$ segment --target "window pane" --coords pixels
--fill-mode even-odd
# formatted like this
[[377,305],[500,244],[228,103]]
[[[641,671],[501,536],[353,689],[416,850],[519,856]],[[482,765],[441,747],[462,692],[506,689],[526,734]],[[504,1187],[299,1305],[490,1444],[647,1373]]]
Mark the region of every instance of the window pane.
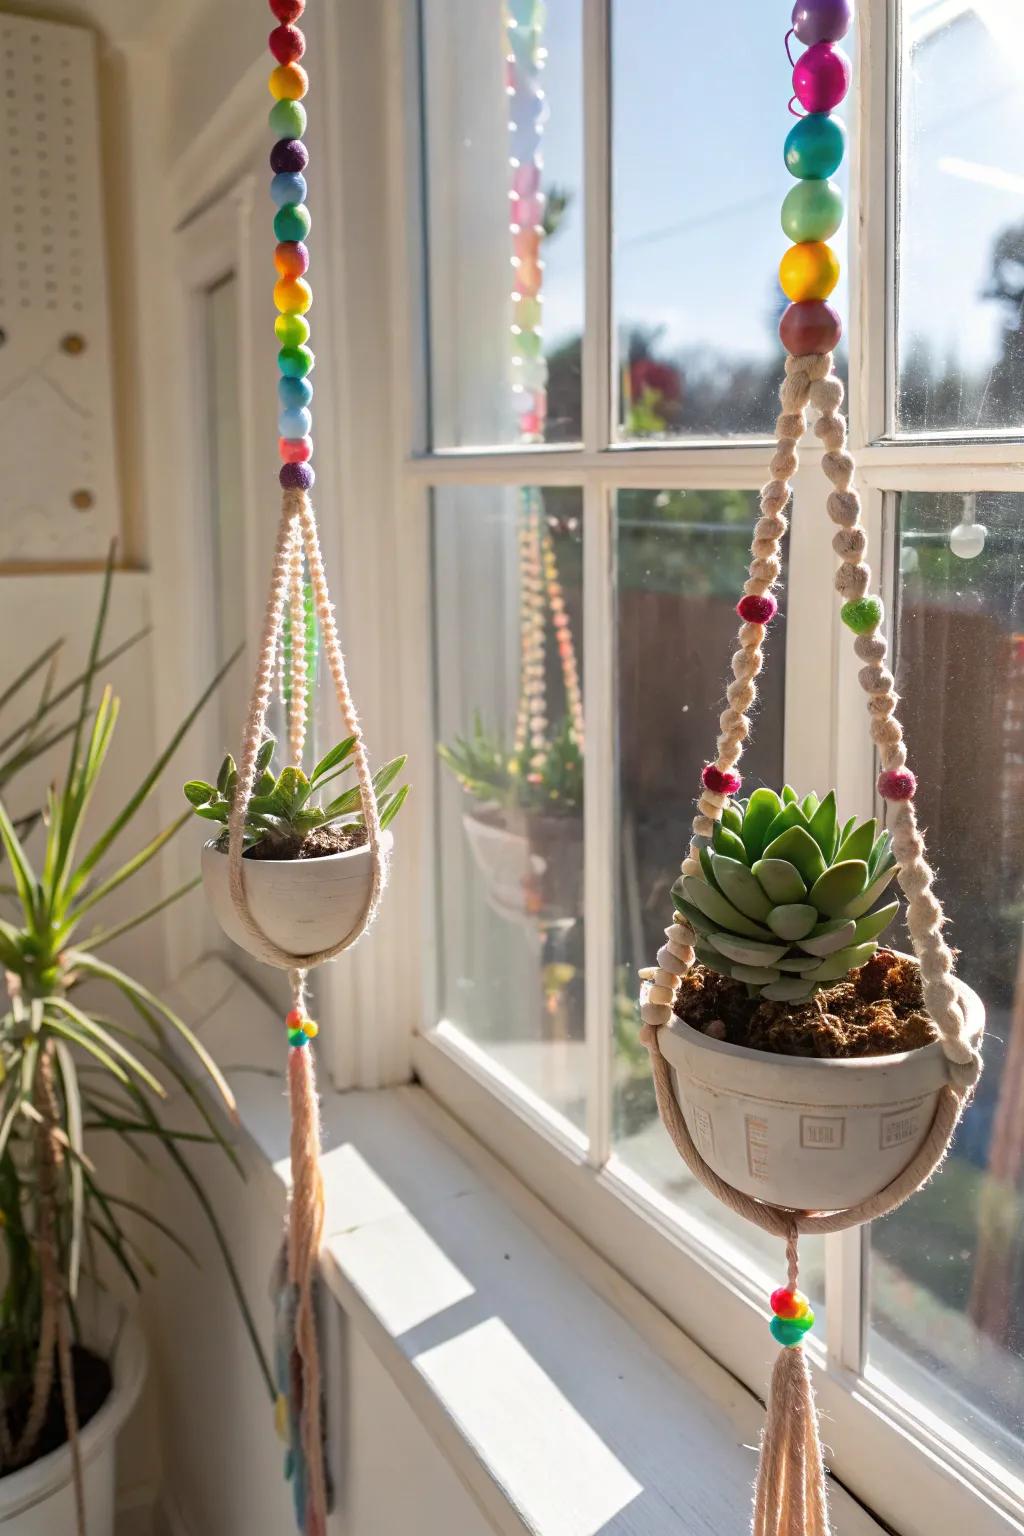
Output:
[[902,48],[900,81],[900,212],[898,262],[898,368],[897,425],[902,431],[1020,429],[1024,405],[1024,337],[1020,321],[1024,296],[1024,184],[1018,148],[1024,134],[1024,9],[1017,3],[938,4],[933,0],[901,0]]
[[[758,514],[757,493],[744,491],[660,491],[620,491],[617,500],[618,611],[619,850],[613,1128],[616,1153],[663,1195],[703,1214],[775,1277],[781,1261],[778,1243],[729,1213],[694,1181],[672,1145],[658,1117],[647,1053],[638,1041],[637,969],[653,963],[672,915],[671,887],[687,850],[701,769],[714,745],[737,630],[736,601],[746,579],[751,531]],[[747,786],[765,783],[781,789],[783,774],[785,619],[781,613],[769,632],[755,731],[742,765]],[[803,1288],[820,1295],[823,1247],[818,1239],[802,1243]]]
[[[734,0],[724,29],[720,7],[667,4],[662,0],[613,0],[613,87],[614,317],[618,335],[619,429],[625,439],[697,435],[771,434],[784,358],[776,327],[786,303],[776,275],[787,241],[780,224],[781,203],[794,182],[784,166],[783,145],[794,120],[786,111],[793,83],[782,41],[782,10],[758,0]],[[848,313],[845,271],[833,301],[844,316]],[[845,223],[831,242],[845,268]],[[846,161],[833,178],[846,194]]]
[[581,0],[557,0],[545,9],[540,0],[498,0],[422,0],[432,439],[437,448],[510,444],[521,440],[574,441],[580,437],[580,338],[583,324]]
[[484,1048],[494,1061],[581,1128],[585,1114],[582,764],[577,744],[582,724],[577,675],[582,571],[581,495],[578,490],[455,487],[434,493],[434,614],[437,730],[442,756],[437,844],[440,1014]]
[[[964,979],[979,992],[987,1007],[986,1069],[943,1172],[900,1211],[873,1228],[871,1360],[993,1453],[1020,1460],[1021,1404],[1024,1399],[1024,963],[1021,942],[1024,894],[1024,494],[978,494],[976,509],[961,496],[909,493],[900,498],[898,526],[900,558],[897,679],[911,760],[922,777],[917,799]],[[973,514],[988,529],[982,552],[967,560],[950,552],[950,532]],[[960,529],[953,547],[974,548]]]

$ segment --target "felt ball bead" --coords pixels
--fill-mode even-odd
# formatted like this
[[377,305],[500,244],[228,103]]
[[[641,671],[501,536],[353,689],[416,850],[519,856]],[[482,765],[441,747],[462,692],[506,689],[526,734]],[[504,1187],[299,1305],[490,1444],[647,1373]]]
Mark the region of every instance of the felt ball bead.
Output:
[[285,100],[297,101],[304,97],[308,90],[308,76],[302,66],[296,63],[277,65],[268,78],[268,88],[276,101]]
[[306,1036],[301,1029],[289,1031],[288,1036],[288,1040],[290,1045],[295,1048],[302,1047],[307,1044]]
[[856,634],[861,635],[870,633],[879,628],[883,622],[884,608],[881,599],[876,596],[869,596],[864,598],[847,602],[840,609],[841,620]]
[[843,100],[849,88],[852,73],[850,62],[845,53],[828,42],[818,42],[808,48],[795,64],[792,77],[794,94],[807,111],[812,113],[829,112]]
[[303,275],[309,268],[309,253],[307,247],[300,242],[280,242],[275,248],[274,263],[276,270],[281,277],[293,278]]
[[794,1320],[773,1316],[770,1321],[769,1327],[772,1335],[779,1344],[785,1347],[792,1348],[802,1343],[807,1328],[800,1327],[800,1323]]
[[308,152],[301,139],[294,138],[280,140],[273,146],[270,156],[270,165],[274,173],[295,173],[303,171],[308,163]]
[[303,1030],[309,1039],[315,1038],[319,1032],[319,1026],[313,1019],[306,1019],[303,1024]]
[[844,157],[847,137],[845,127],[839,119],[823,113],[813,113],[801,118],[790,131],[785,141],[784,152],[785,163],[791,175],[800,179],[826,180],[838,169]]
[[776,1316],[787,1319],[792,1319],[802,1315],[809,1309],[807,1299],[799,1290],[793,1290],[787,1287],[780,1287],[771,1293],[770,1304],[772,1311]]
[[792,13],[792,27],[799,41],[807,46],[822,42],[836,42],[846,35],[851,24],[852,10],[849,0],[796,0]]
[[296,1009],[291,1009],[286,1016],[286,1027],[290,1030],[294,1030],[301,1027],[303,1016],[300,1010]]
[[278,361],[279,371],[285,376],[302,379],[313,369],[315,361],[314,355],[308,346],[300,345],[282,347],[278,354]]
[[836,286],[839,276],[839,262],[831,248],[822,241],[806,241],[791,246],[781,259],[779,269],[780,284],[787,298],[794,302],[827,298]]
[[279,414],[278,427],[280,436],[285,439],[299,439],[309,435],[311,430],[312,418],[310,411],[304,407],[284,408]]
[[313,387],[307,378],[286,376],[279,379],[278,384],[278,397],[282,407],[289,409],[298,409],[308,406],[313,397]]
[[279,473],[279,482],[283,489],[310,490],[315,482],[315,475],[310,465],[306,463],[291,462],[283,464]]
[[779,336],[786,351],[795,357],[825,353],[834,350],[842,335],[842,322],[837,312],[824,301],[808,301],[788,305],[779,323]]
[[282,24],[293,24],[302,14],[305,7],[305,0],[269,0],[271,12]]
[[269,48],[275,59],[281,64],[287,64],[298,61],[304,54],[306,45],[304,36],[298,28],[290,24],[282,24],[271,31],[268,41]]
[[305,109],[300,102],[286,99],[276,102],[269,115],[269,126],[279,140],[295,140],[301,138],[307,127],[307,115]]
[[783,202],[781,212],[781,225],[788,238],[793,242],[818,241],[827,240],[839,228],[843,218],[842,194],[835,184],[827,180],[800,180],[790,189]]
[[285,464],[305,464],[311,459],[313,451],[313,442],[309,436],[292,439],[283,437],[279,439],[279,456]]
[[310,334],[309,324],[303,316],[296,314],[279,314],[275,319],[275,333],[280,343],[285,346],[301,345],[308,341]]
[[877,789],[880,796],[889,801],[906,801],[912,799],[916,791],[917,785],[916,777],[910,769],[902,768],[884,771],[878,775]]
[[312,291],[309,284],[301,278],[281,278],[274,285],[274,300],[276,308],[283,314],[305,314],[310,308],[312,301]]
[[274,174],[270,184],[270,196],[275,205],[279,208],[289,205],[303,204],[308,190],[305,178],[298,172]]
[[775,599],[769,594],[760,595],[752,594],[746,594],[739,602],[736,609],[737,613],[746,623],[768,624],[776,614],[778,605]]
[[705,788],[711,791],[728,795],[736,794],[739,790],[742,782],[741,777],[735,770],[722,770],[713,764],[707,764],[702,772],[702,782]]
[[308,235],[311,227],[311,219],[307,208],[302,203],[287,205],[278,209],[274,217],[273,229],[278,242],[303,242]]

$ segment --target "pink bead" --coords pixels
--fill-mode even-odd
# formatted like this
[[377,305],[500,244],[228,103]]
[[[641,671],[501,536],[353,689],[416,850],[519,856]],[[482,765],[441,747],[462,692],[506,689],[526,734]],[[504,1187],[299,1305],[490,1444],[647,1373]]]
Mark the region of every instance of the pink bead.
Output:
[[747,594],[738,602],[736,612],[746,622],[758,624],[768,624],[776,614],[778,605],[775,599],[768,594],[762,595]]
[[540,187],[540,168],[533,162],[525,162],[514,169],[511,181],[512,189],[518,197],[531,197],[536,195]]
[[808,48],[797,61],[793,71],[793,89],[797,98],[807,111],[813,113],[827,113],[839,104],[847,94],[851,78],[851,64],[845,53],[828,42],[819,42]]
[[305,463],[312,457],[313,445],[312,438],[307,436],[297,439],[279,438],[279,457],[286,463]]
[[713,764],[707,764],[702,772],[702,781],[705,788],[712,792],[733,795],[740,789],[742,781],[740,775],[734,770],[722,770]]
[[539,434],[541,430],[541,419],[536,413],[528,412],[521,416],[519,420],[520,429],[525,435],[532,436]]
[[917,787],[916,777],[910,769],[903,768],[884,771],[879,775],[877,782],[878,792],[883,799],[890,801],[907,801],[913,798]]

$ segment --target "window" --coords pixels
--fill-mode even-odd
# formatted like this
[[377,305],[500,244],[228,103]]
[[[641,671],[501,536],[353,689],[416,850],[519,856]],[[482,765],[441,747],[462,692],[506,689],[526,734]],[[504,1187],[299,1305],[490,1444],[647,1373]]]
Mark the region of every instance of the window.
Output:
[[[425,424],[402,468],[427,605],[421,766],[433,761],[425,879],[431,964],[415,1058],[418,1073],[551,1204],[756,1392],[765,1389],[764,1297],[783,1264],[777,1245],[731,1217],[689,1181],[657,1118],[635,1012],[636,968],[653,960],[724,691],[735,615],[781,378],[778,208],[790,184],[782,159],[789,83],[779,10],[739,0],[723,30],[716,12],[630,0],[549,0],[543,29],[536,0],[418,0],[415,242],[422,240],[422,376],[413,372],[411,419]],[[1019,1530],[1024,1514],[1024,1249],[1022,891],[1024,461],[1024,183],[1007,151],[1024,129],[1024,51],[1017,8],[991,0],[861,0],[857,97],[846,115],[858,216],[838,233],[851,429],[874,565],[884,583],[910,750],[924,769],[922,804],[964,974],[990,1006],[986,1075],[949,1161],[924,1194],[876,1229],[803,1245],[804,1280],[824,1318],[815,1355],[835,1474],[900,1533]],[[837,791],[847,814],[881,814],[855,656],[838,621],[819,444],[808,434],[796,479],[780,621],[772,628],[747,776]]]

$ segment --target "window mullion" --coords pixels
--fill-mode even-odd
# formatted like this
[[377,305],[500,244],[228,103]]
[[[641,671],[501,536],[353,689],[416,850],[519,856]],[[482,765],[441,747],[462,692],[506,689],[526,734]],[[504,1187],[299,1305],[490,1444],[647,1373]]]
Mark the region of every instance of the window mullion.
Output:
[[608,445],[611,427],[611,266],[610,57],[609,52],[610,0],[587,0],[583,7],[582,45],[583,59],[583,134],[585,321],[582,345],[582,408],[584,449],[596,453]]

